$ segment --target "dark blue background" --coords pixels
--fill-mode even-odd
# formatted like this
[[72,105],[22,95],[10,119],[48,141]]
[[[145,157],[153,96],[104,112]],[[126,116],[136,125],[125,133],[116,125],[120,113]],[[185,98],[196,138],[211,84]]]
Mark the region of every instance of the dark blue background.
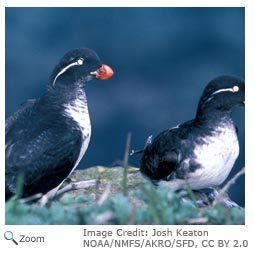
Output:
[[[25,99],[40,97],[43,93],[52,69],[65,52],[73,48],[82,47],[88,47],[94,49],[103,61],[114,69],[115,73],[113,78],[107,81],[94,80],[86,87],[92,124],[92,136],[89,148],[78,168],[84,168],[94,165],[112,166],[122,160],[124,152],[126,137],[128,132],[132,132],[132,147],[136,149],[142,148],[148,135],[156,135],[164,129],[169,128],[194,117],[199,98],[206,84],[215,77],[222,74],[230,74],[244,78],[244,8],[6,8],[6,117],[10,116]],[[241,147],[241,153],[230,176],[234,175],[244,164],[244,108],[237,108],[233,114],[236,123],[239,127],[239,135]],[[231,195],[239,204],[244,205],[244,178],[242,177],[230,190]],[[138,157],[129,159],[132,165],[138,166]]]

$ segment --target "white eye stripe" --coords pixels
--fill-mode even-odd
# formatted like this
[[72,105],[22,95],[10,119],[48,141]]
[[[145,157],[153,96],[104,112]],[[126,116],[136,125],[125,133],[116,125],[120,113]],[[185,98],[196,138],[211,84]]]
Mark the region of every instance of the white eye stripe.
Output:
[[239,86],[235,86],[232,88],[227,88],[218,90],[212,93],[212,95],[217,94],[221,92],[229,91],[235,93],[233,92],[238,92],[239,90]]
[[53,82],[53,87],[54,85],[56,80],[59,76],[65,72],[70,68],[73,66],[78,65],[83,65],[84,61],[81,57],[80,59],[79,59],[75,62],[72,63],[68,65],[59,72],[56,76]]

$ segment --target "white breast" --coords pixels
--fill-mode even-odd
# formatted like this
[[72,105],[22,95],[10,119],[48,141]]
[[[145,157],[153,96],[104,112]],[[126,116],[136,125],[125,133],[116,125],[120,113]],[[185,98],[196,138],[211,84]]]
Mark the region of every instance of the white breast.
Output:
[[[228,176],[239,154],[239,145],[235,129],[233,125],[228,125],[230,126],[218,128],[215,135],[207,137],[203,140],[203,145],[194,145],[196,146],[193,152],[195,162],[201,166],[193,172],[189,173],[187,177],[190,188],[196,190],[221,185]],[[185,180],[178,179],[174,179],[174,180],[162,183],[167,185],[174,190],[186,188],[186,184]],[[183,161],[187,167],[190,162],[190,159],[187,159]],[[200,139],[198,142],[200,143]]]
[[75,165],[72,171],[74,170],[79,163],[86,151],[88,147],[90,141],[91,131],[91,125],[90,120],[87,103],[85,99],[83,98],[77,98],[77,99],[68,104],[64,104],[65,110],[65,115],[72,118],[77,124],[79,127],[82,133],[83,140],[82,145],[79,156]]
[[196,160],[201,166],[201,168],[190,174],[189,182],[192,189],[200,189],[202,188],[220,185],[228,176],[239,154],[239,146],[238,141],[235,130],[233,124],[229,127],[225,128],[219,128],[216,135],[207,138],[205,144],[196,146],[194,153],[198,159]]

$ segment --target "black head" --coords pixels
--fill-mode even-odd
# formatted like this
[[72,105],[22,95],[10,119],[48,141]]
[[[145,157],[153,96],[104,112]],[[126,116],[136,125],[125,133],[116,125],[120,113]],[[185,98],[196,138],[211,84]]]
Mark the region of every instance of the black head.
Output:
[[231,111],[233,107],[245,104],[245,82],[235,77],[229,76],[220,76],[210,81],[203,92],[199,102],[197,114],[202,114],[202,113],[214,110],[227,111]]
[[49,84],[52,88],[59,85],[64,86],[69,86],[73,84],[76,85],[82,86],[88,81],[95,77],[103,80],[110,78],[113,74],[112,69],[106,65],[102,64],[100,59],[94,51],[90,49],[84,48],[75,49],[70,51],[64,55],[57,65],[53,71],[52,75],[51,75]]

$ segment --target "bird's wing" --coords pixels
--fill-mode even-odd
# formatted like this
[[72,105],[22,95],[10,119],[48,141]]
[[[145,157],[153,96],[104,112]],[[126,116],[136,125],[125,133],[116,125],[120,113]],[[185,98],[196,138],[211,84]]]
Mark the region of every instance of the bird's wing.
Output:
[[173,142],[174,136],[174,130],[166,130],[158,135],[151,144],[147,146],[141,159],[141,171],[150,178],[156,180],[164,179],[170,175],[174,171],[177,166],[178,162],[178,153],[176,147]]
[[25,108],[26,113],[21,111],[14,116],[7,122],[5,155],[6,171],[6,183],[7,187],[14,189],[16,185],[17,176],[21,173],[24,174],[24,184],[31,187],[29,188],[31,189],[39,184],[39,188],[46,189],[51,189],[63,180],[70,172],[74,166],[79,155],[82,143],[82,133],[77,129],[68,128],[67,124],[59,123],[57,126],[49,123],[50,119],[46,120],[46,126],[45,121],[41,121],[39,117],[34,117],[35,109],[32,109],[32,104],[28,104]]
[[182,177],[183,172],[180,165],[181,161],[182,144],[188,137],[193,120],[190,120],[178,126],[164,131],[159,134],[150,145],[147,146],[141,159],[141,171],[145,174],[150,178],[156,180],[162,180],[160,179],[169,180],[175,177]]
[[81,137],[79,132],[75,131],[67,134],[60,131],[56,131],[55,129],[49,129],[40,133],[37,137],[32,139],[28,142],[15,142],[9,145],[6,149],[6,184],[10,187],[15,187],[16,181],[19,174],[24,175],[24,186],[31,192],[45,192],[56,186],[66,178],[74,167],[80,152],[81,146]]
[[5,123],[5,127],[6,135],[8,132],[10,128],[11,130],[12,125],[21,117],[27,113],[35,104],[38,100],[36,99],[30,99],[25,102],[21,104],[20,108],[12,115],[8,118],[7,118]]

